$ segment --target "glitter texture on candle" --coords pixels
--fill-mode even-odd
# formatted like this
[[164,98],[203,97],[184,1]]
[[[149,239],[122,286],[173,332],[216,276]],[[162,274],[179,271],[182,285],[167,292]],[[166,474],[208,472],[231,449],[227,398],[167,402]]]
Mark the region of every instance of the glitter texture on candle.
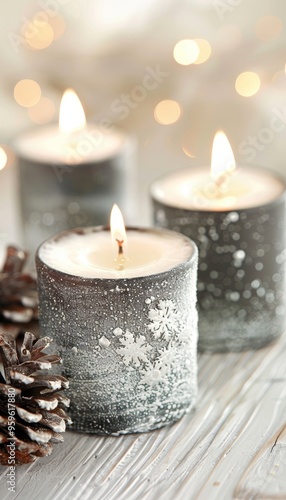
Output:
[[[169,260],[154,262],[132,270],[130,277],[122,277],[122,271],[109,270],[99,271],[101,277],[80,277],[78,268],[76,274],[68,274],[53,268],[45,250],[40,251],[36,260],[37,264],[40,300],[40,314],[42,331],[52,336],[63,358],[65,373],[70,379],[71,416],[76,430],[94,433],[117,434],[148,431],[174,422],[194,406],[197,390],[197,364],[196,360],[197,340],[196,284],[197,274],[197,249],[189,239],[177,234],[158,230],[135,230],[131,232],[164,240],[174,243],[173,253],[169,249]],[[88,228],[77,235],[85,246],[85,234],[90,235],[94,229]],[[62,240],[55,238],[55,255]],[[180,244],[184,249],[179,258],[178,251]]]
[[[197,243],[199,250],[198,290],[199,328],[199,349],[206,351],[237,351],[262,347],[282,334],[285,328],[286,309],[285,264],[286,259],[285,222],[285,184],[270,173],[262,169],[256,171],[257,179],[261,173],[263,187],[263,179],[269,178],[269,190],[265,189],[265,200],[263,204],[263,189],[257,198],[249,199],[250,208],[230,210],[211,211],[205,209],[199,210],[192,206],[192,199],[189,207],[181,207],[182,198],[178,198],[178,205],[175,207],[175,198],[169,203],[168,191],[163,188],[173,182],[171,177],[156,182],[152,190],[155,225],[175,230],[184,234],[191,238]],[[178,185],[183,177],[178,174]],[[236,206],[242,202],[238,198]]]

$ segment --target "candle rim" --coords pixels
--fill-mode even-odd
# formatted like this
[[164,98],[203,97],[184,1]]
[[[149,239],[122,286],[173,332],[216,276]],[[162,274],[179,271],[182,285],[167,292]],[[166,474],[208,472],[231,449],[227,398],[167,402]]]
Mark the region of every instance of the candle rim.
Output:
[[80,235],[86,232],[93,232],[110,231],[110,227],[105,225],[93,226],[75,228],[60,232],[55,235],[44,240],[38,247],[35,253],[35,262],[38,263],[47,268],[56,275],[58,275],[66,280],[67,279],[91,284],[97,281],[104,281],[114,283],[115,286],[126,281],[130,282],[140,280],[144,280],[153,279],[157,276],[168,276],[170,272],[177,270],[183,270],[194,265],[198,256],[198,249],[196,244],[192,239],[181,233],[168,229],[156,227],[142,226],[126,226],[126,231],[128,236],[128,231],[136,231],[146,233],[151,232],[157,234],[163,234],[165,233],[173,235],[189,244],[191,248],[191,254],[182,262],[180,262],[166,270],[141,276],[128,277],[128,276],[116,278],[110,277],[84,277],[80,275],[67,273],[67,272],[56,269],[45,262],[40,256],[40,248],[46,243],[53,241],[57,241],[64,237],[74,233]]
[[100,130],[103,135],[107,135],[117,134],[121,136],[122,142],[119,148],[107,155],[104,155],[96,159],[88,158],[81,163],[77,163],[60,161],[49,160],[49,158],[44,161],[41,158],[35,157],[30,153],[26,153],[20,145],[21,140],[28,136],[29,136],[36,132],[40,135],[40,131],[47,130],[53,131],[52,130],[58,131],[58,121],[53,121],[48,124],[39,125],[37,126],[33,125],[25,128],[18,134],[13,136],[9,142],[15,153],[18,157],[28,161],[33,164],[38,165],[38,164],[45,165],[67,165],[71,168],[81,166],[85,166],[94,165],[95,163],[108,162],[113,159],[122,154],[122,151],[130,152],[130,154],[136,150],[137,142],[136,136],[128,132],[124,129],[116,125],[112,125],[112,131],[106,130],[97,123],[87,122],[86,126],[88,130]]
[[[261,171],[272,176],[273,178],[281,183],[282,189],[281,194],[269,202],[250,207],[221,209],[217,210],[213,208],[208,208],[200,207],[198,208],[182,207],[161,199],[157,196],[155,196],[155,185],[177,173],[190,172],[192,167],[186,167],[173,170],[163,174],[149,185],[149,192],[152,200],[153,200],[168,208],[173,209],[175,208],[189,212],[195,213],[202,212],[210,214],[227,214],[233,212],[242,213],[246,211],[249,212],[254,212],[261,208],[274,206],[282,201],[286,196],[286,176],[278,172],[272,170],[267,167],[256,165],[250,165],[244,164],[243,166],[237,163],[237,171],[241,168],[244,170],[250,168],[254,170]],[[204,165],[196,165],[196,168],[208,168]]]

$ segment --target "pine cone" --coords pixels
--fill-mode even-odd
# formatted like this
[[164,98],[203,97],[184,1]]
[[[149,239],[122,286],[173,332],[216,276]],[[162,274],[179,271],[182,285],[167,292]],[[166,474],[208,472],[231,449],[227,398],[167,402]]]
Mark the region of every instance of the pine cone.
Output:
[[[27,253],[13,246],[8,246],[5,261],[2,269],[0,272],[0,326],[1,330],[16,336],[19,332],[27,330],[27,324],[33,320],[38,319],[38,304],[37,283],[35,278],[30,274],[23,271],[28,255]],[[22,323],[26,324],[24,329]],[[31,329],[31,324],[28,328]]]
[[16,342],[12,337],[6,334],[0,334],[0,360],[3,364],[2,368],[3,374],[0,373],[0,465],[9,465],[14,458],[12,465],[26,464],[34,461],[39,457],[49,455],[52,451],[53,443],[63,442],[61,433],[65,431],[66,422],[71,423],[63,408],[69,406],[69,399],[57,391],[68,387],[67,379],[59,375],[53,375],[45,373],[54,365],[61,362],[61,358],[56,355],[47,354],[42,350],[48,347],[51,340],[47,337],[36,340],[32,333],[25,333],[22,343],[17,349]]

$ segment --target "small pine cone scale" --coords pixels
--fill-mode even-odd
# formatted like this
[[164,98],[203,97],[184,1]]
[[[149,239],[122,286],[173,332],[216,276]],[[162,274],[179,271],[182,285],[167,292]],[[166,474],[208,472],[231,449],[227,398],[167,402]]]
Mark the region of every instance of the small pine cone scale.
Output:
[[[13,246],[7,246],[6,258],[0,273],[0,323],[2,331],[16,335],[23,330],[23,324],[27,324],[38,319],[38,304],[37,283],[35,278],[30,274],[24,271],[24,267],[27,261],[28,253],[21,250]],[[17,324],[17,327],[12,328],[10,323]]]
[[32,333],[26,332],[21,345],[17,345],[14,338],[5,333],[0,334],[0,361],[2,365],[2,373],[0,373],[0,465],[8,465],[11,452],[11,443],[13,443],[13,455],[15,459],[15,465],[19,465],[33,462],[39,457],[48,456],[52,451],[54,443],[63,442],[62,434],[65,430],[67,424],[72,424],[65,411],[69,404],[69,399],[60,392],[58,392],[68,387],[68,380],[60,375],[51,375],[47,372],[52,366],[60,363],[61,359],[57,354],[46,354],[43,350],[49,346],[51,339],[46,337],[36,340]]

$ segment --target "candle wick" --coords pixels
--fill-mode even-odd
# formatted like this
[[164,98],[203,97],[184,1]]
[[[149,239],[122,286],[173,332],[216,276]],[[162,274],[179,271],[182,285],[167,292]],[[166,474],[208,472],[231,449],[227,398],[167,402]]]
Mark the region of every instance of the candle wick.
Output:
[[216,189],[216,192],[215,197],[222,195],[223,195],[233,174],[234,170],[234,168],[232,168],[224,171],[218,175],[214,180],[213,178],[213,183]]
[[118,255],[122,255],[123,253],[123,246],[124,240],[122,240],[116,239],[116,240],[118,244]]
[[221,192],[223,188],[224,187],[225,187],[227,180],[226,176],[223,174],[219,176],[214,180],[214,183],[218,191]]
[[78,132],[72,131],[74,132],[69,132],[66,136],[66,147],[71,149],[74,151],[76,151],[78,144],[79,140],[79,136]]
[[119,265],[119,270],[124,270],[124,264],[125,260],[124,256],[123,247],[124,240],[115,239],[118,244],[118,256],[117,261]]

